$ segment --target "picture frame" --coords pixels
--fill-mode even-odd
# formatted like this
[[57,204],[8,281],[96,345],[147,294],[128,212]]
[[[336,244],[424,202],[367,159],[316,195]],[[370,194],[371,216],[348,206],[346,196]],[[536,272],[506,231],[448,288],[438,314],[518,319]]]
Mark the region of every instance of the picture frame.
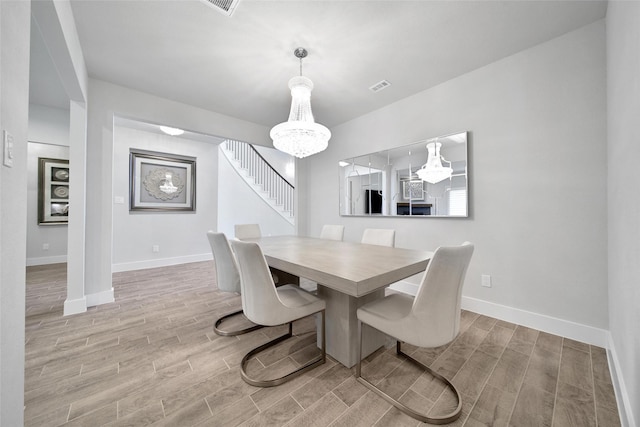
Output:
[[407,180],[402,180],[403,198],[406,200],[411,200],[424,201],[424,181],[420,180]]
[[65,159],[43,158],[38,158],[38,225],[51,225],[68,224],[69,210],[69,182],[70,174],[69,161]]
[[196,157],[150,151],[130,148],[130,211],[153,212],[177,212],[196,211]]

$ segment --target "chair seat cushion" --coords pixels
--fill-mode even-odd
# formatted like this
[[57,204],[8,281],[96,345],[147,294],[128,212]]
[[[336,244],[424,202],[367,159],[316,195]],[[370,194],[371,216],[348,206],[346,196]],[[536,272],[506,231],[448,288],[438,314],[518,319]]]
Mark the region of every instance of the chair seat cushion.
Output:
[[400,341],[421,347],[437,347],[448,343],[455,337],[456,333],[451,332],[451,328],[442,326],[448,323],[444,318],[436,316],[433,321],[425,324],[413,314],[412,309],[414,298],[410,296],[401,294],[393,294],[364,305],[357,310],[357,316],[360,321]]
[[404,324],[402,320],[410,314],[412,305],[414,300],[411,296],[400,294],[392,294],[383,298],[376,300],[364,305],[357,310],[357,316],[359,320],[387,334],[394,336],[398,336],[398,332],[397,328]]
[[269,326],[274,326],[290,322],[307,316],[325,309],[325,301],[300,288],[301,287],[290,285],[284,285],[276,288],[277,295],[283,305],[282,309],[277,310],[277,313],[269,312],[269,322],[263,322]]
[[290,308],[295,308],[305,306],[309,304],[318,304],[324,306],[324,301],[301,288],[293,285],[283,285],[276,289],[279,298],[284,305]]

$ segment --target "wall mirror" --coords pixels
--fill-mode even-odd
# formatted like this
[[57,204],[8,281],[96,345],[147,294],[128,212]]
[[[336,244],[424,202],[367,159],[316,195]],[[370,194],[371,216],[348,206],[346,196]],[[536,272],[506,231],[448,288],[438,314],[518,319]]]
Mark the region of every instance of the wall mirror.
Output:
[[341,216],[398,216],[421,217],[468,217],[467,131],[424,140],[400,147],[347,159],[339,162],[340,184],[339,192],[340,198],[339,207]]

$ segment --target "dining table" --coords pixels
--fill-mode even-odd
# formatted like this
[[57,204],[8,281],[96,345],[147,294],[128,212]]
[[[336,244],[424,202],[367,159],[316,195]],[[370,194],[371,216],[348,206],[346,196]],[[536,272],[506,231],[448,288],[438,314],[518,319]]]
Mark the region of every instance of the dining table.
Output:
[[[358,336],[357,309],[368,302],[384,297],[386,287],[405,278],[424,272],[434,252],[429,251],[382,246],[299,236],[266,236],[247,240],[258,243],[269,266],[318,283],[316,295],[326,301],[326,350],[329,355],[348,368],[356,365]],[[363,331],[363,358],[385,345],[386,335],[366,327]]]

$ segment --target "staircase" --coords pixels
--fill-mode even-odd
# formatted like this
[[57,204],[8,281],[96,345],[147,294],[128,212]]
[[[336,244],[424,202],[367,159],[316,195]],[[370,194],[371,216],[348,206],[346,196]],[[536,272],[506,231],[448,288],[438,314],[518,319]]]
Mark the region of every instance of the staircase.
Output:
[[269,205],[285,219],[293,225],[295,218],[294,211],[294,187],[269,164],[251,144],[233,140],[226,140],[220,146],[223,153],[230,163],[247,184]]

